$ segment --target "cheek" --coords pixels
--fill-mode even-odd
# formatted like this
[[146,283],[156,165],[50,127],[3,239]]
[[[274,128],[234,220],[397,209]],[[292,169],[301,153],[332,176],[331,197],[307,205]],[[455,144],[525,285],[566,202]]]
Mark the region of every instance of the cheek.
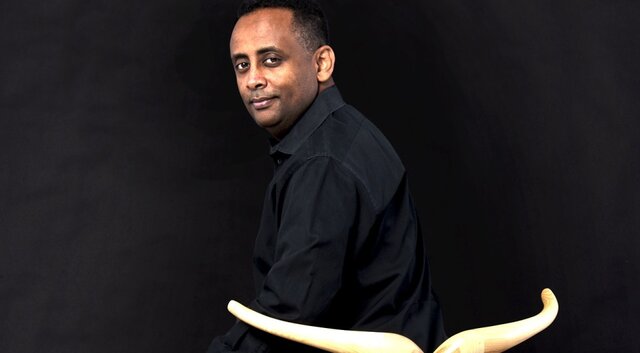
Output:
[[297,81],[298,94],[302,100],[308,101],[309,100],[313,100],[317,93],[318,87],[318,83],[317,78],[313,70],[307,70],[303,75],[299,75]]
[[283,76],[281,83],[282,83],[281,87],[287,86],[291,94],[295,96],[299,99],[303,99],[310,94],[310,91],[315,91],[315,86],[317,85],[317,81],[315,75],[312,71],[308,70],[300,70],[287,73],[288,80],[285,80]]

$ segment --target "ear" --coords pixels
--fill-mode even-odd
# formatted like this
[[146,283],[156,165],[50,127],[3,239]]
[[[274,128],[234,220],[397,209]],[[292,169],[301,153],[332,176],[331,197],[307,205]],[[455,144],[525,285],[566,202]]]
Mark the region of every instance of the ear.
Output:
[[324,45],[317,49],[314,55],[316,64],[317,72],[316,74],[318,82],[322,84],[330,80],[332,76],[333,71],[335,62],[335,55],[333,50],[329,45]]

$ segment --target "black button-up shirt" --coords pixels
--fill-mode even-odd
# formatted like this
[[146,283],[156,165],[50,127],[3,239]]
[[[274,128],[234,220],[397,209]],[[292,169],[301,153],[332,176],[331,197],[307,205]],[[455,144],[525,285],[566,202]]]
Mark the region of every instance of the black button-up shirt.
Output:
[[[261,222],[254,251],[256,298],[250,305],[255,310],[280,319],[319,326],[335,328],[399,333],[410,338],[426,352],[430,352],[445,338],[439,305],[432,294],[428,266],[417,216],[410,195],[404,167],[391,145],[379,130],[358,111],[344,102],[336,86],[321,92],[316,100],[282,140],[272,144],[270,153],[275,163],[275,173],[266,193]],[[208,352],[300,352],[308,349],[267,335],[238,322],[226,335],[214,340]]]

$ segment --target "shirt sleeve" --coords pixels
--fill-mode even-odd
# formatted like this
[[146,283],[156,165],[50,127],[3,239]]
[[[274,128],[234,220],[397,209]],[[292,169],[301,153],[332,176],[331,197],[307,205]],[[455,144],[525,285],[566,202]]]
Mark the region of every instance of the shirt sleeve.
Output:
[[[357,229],[358,191],[355,177],[337,162],[327,157],[317,157],[307,161],[294,171],[279,190],[277,219],[279,224],[275,243],[273,264],[258,291],[256,298],[249,305],[253,310],[284,320],[309,324],[322,323],[323,316],[331,305],[334,298],[342,286],[344,266],[351,233]],[[215,338],[209,347],[208,353],[244,352],[248,353],[289,351],[306,352],[320,352],[309,347],[298,345],[290,346],[291,342],[268,335],[239,321],[224,335]]]
[[356,180],[353,174],[336,161],[328,157],[316,157],[307,161],[293,172],[278,192],[279,196],[279,224],[275,246],[274,262],[260,289],[254,305],[256,309],[278,318],[302,323],[317,324],[322,322],[323,316],[342,286],[344,266],[351,233],[357,229],[358,192]]
[[229,353],[234,352],[257,353],[269,353],[269,348],[264,340],[265,333],[259,332],[255,329],[240,321],[237,321],[233,327],[225,334],[214,338],[208,348],[207,353]]

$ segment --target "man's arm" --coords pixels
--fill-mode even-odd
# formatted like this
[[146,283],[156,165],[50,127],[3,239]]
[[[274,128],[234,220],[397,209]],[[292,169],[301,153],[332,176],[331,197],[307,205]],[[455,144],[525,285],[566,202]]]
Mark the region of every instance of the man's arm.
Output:
[[[250,305],[253,309],[279,319],[310,324],[321,322],[342,286],[344,268],[351,234],[357,229],[357,216],[362,203],[355,177],[338,162],[327,157],[317,157],[307,161],[294,172],[280,191],[281,210],[279,214],[280,219],[274,251],[274,261],[259,290],[256,298]],[[260,347],[255,346],[256,341],[264,342],[262,337],[256,337],[254,331],[245,329],[243,334],[226,338],[227,346],[236,348],[241,352],[259,352]],[[227,352],[220,350],[210,350],[210,353]]]
[[311,323],[321,320],[324,312],[331,304],[337,292],[342,286],[345,259],[351,233],[355,232],[357,216],[359,206],[356,182],[352,174],[336,161],[327,157],[317,157],[305,162],[286,182],[286,187],[279,191],[282,204],[273,265],[265,278],[255,302],[257,309],[275,317],[291,321]]

